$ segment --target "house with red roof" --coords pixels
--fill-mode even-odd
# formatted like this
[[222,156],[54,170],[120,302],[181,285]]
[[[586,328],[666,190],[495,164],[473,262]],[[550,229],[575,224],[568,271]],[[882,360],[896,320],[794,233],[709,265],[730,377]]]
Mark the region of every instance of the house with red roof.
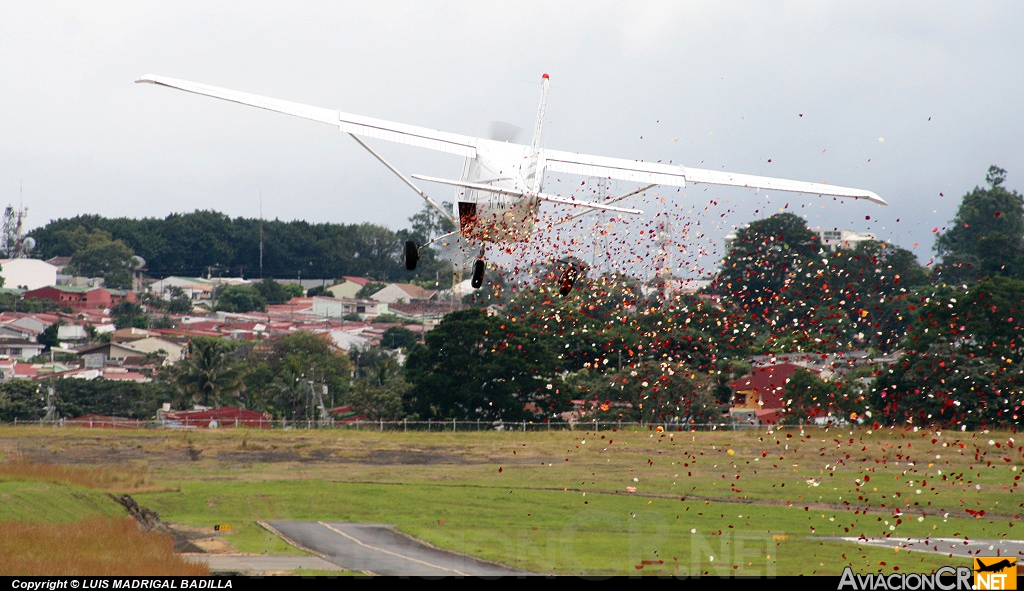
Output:
[[94,414],[89,414],[76,418],[63,420],[62,424],[66,426],[78,426],[88,428],[139,428],[145,425],[143,421],[135,419]]
[[136,296],[132,291],[117,290],[95,287],[55,286],[51,285],[27,291],[22,295],[26,299],[47,299],[55,302],[62,307],[69,307],[77,311],[92,309],[108,309],[123,301],[137,302]]
[[200,407],[192,410],[173,411],[164,409],[157,412],[157,419],[166,426],[181,428],[200,428],[233,427],[244,426],[268,429],[272,427],[271,418],[269,414],[234,407],[204,408]]
[[[780,363],[782,364],[753,367],[751,375],[732,382],[731,386],[734,392],[730,415],[738,420],[763,424],[777,424],[785,410],[784,390],[786,385],[797,370],[806,368],[790,363]],[[811,370],[815,374],[819,373]]]

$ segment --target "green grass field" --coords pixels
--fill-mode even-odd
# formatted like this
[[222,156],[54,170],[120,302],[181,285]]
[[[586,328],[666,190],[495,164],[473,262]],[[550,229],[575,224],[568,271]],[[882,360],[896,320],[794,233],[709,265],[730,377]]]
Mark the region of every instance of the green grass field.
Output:
[[968,565],[969,560],[922,552],[897,551],[823,539],[836,536],[1016,539],[1022,523],[1019,477],[1023,451],[1012,434],[850,429],[664,433],[651,430],[435,433],[352,431],[119,431],[1,427],[0,432],[0,520],[111,512],[94,490],[3,472],[13,461],[116,467],[132,477],[96,485],[103,490],[130,493],[141,505],[156,510],[165,521],[194,528],[232,525],[223,537],[236,551],[273,554],[298,552],[256,524],[262,520],[325,520],[387,523],[433,544],[542,574],[605,575],[838,575],[847,564],[856,572],[928,572],[944,565]]

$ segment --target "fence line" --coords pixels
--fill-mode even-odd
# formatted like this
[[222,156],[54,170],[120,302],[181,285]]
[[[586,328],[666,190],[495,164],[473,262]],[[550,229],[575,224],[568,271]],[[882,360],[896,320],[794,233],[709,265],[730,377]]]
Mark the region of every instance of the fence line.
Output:
[[[154,428],[177,429],[244,428],[275,430],[306,430],[323,429],[369,431],[404,431],[451,432],[496,431],[525,432],[564,430],[610,431],[631,428],[655,430],[660,429],[666,432],[758,429],[767,427],[776,428],[780,426],[745,422],[695,423],[675,423],[667,422],[655,423],[618,421],[522,422],[440,420],[413,421],[409,420],[391,421],[344,421],[325,422],[314,420],[227,419],[221,421],[201,420],[151,420],[147,421],[130,419],[91,418],[80,420],[33,421],[17,420],[0,424],[98,428]],[[826,427],[831,425],[812,425],[816,427]],[[802,428],[813,427],[804,424]]]

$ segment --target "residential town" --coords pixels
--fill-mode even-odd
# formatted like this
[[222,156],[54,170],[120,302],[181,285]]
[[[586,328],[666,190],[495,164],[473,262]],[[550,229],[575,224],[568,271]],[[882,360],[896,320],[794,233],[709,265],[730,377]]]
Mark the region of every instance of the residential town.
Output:
[[[420,334],[439,322],[445,313],[464,306],[444,293],[405,283],[389,283],[365,300],[354,297],[369,280],[358,277],[346,277],[338,284],[325,287],[323,296],[293,298],[285,304],[268,305],[265,312],[233,313],[213,310],[213,294],[218,286],[251,284],[249,280],[237,278],[169,277],[147,284],[144,293],[169,300],[172,288],[177,288],[191,299],[192,308],[188,313],[166,315],[168,327],[118,327],[111,312],[120,302],[140,303],[140,293],[91,285],[89,279],[62,275],[61,260],[0,259],[0,273],[8,286],[1,291],[28,300],[47,300],[57,305],[51,312],[0,311],[0,362],[4,379],[36,379],[47,377],[149,381],[154,368],[172,365],[185,358],[191,337],[209,337],[236,340],[255,340],[302,330],[329,337],[340,352],[380,345],[382,336],[390,326],[403,326]],[[56,345],[49,348],[38,339],[51,326],[56,326]],[[50,359],[41,359],[44,349]]]
[[[103,280],[63,274],[68,257],[56,257],[48,261],[26,258],[0,260],[0,271],[7,286],[2,291],[27,303],[38,300],[52,303],[48,312],[0,311],[0,381],[70,379],[149,383],[158,372],[187,359],[192,339],[221,339],[232,342],[255,341],[301,332],[325,336],[339,354],[357,353],[374,347],[397,349],[396,344],[383,340],[389,328],[401,327],[417,335],[419,340],[449,313],[466,308],[463,297],[472,291],[467,281],[451,290],[432,290],[408,283],[377,283],[363,277],[347,276],[329,286],[323,279],[283,285],[318,295],[294,297],[285,303],[266,305],[264,311],[230,312],[216,309],[217,289],[255,283],[241,278],[172,276],[157,280],[136,279],[139,291],[104,288]],[[843,376],[852,369],[878,362],[867,352],[840,353],[829,356],[792,355],[751,357],[751,374],[728,384],[734,393],[727,415],[739,425],[773,424],[779,422],[786,406],[782,391],[797,368],[825,377]],[[163,312],[158,326],[121,325],[115,313],[121,303],[135,304],[146,313],[145,301],[167,300],[186,297],[189,305],[178,313]],[[570,423],[597,419],[600,400],[572,399],[571,408],[560,413],[560,419]],[[644,288],[648,293],[697,295],[710,281],[676,280]],[[236,424],[263,425],[270,416],[230,406],[215,414]],[[159,413],[164,420],[209,423],[207,408],[197,404],[194,410],[171,411],[169,404]],[[130,419],[89,415],[82,417],[63,417],[70,425],[124,425]],[[339,411],[355,419],[365,419],[346,406]],[[704,300],[720,308],[717,296],[703,295]],[[612,406],[632,406],[627,401]]]
[[[986,176],[988,187],[965,194],[960,213],[936,244],[943,263],[922,265],[912,252],[868,234],[841,228],[810,227],[805,219],[787,211],[737,227],[725,240],[725,257],[699,279],[682,276],[670,253],[671,224],[654,224],[641,244],[648,267],[638,270],[573,259],[513,261],[475,289],[441,252],[423,248],[417,270],[401,264],[402,238],[436,236],[449,229],[427,209],[411,219],[414,230],[273,221],[266,279],[246,278],[242,269],[264,269],[262,222],[201,211],[158,219],[107,219],[96,216],[57,220],[22,238],[19,210],[7,209],[0,277],[0,417],[4,420],[69,420],[100,411],[141,420],[200,407],[236,407],[280,420],[473,421],[500,426],[508,422],[571,425],[595,421],[659,423],[679,429],[770,424],[900,423],[949,425],[958,429],[1017,424],[1020,416],[1020,302],[1024,301],[1024,215],[1019,194],[1002,187],[1006,171],[993,165]],[[568,264],[581,270],[575,287],[559,283]],[[1005,253],[978,235],[997,237]]]

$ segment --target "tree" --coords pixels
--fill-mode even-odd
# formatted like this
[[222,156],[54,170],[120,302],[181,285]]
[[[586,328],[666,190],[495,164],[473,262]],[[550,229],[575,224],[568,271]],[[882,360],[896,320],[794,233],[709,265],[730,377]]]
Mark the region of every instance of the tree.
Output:
[[956,215],[946,231],[937,239],[934,247],[936,254],[943,258],[939,273],[948,284],[970,284],[987,277],[1004,276],[1024,279],[1024,206],[1021,195],[1002,186],[1007,172],[993,164],[986,175],[987,189],[976,187],[964,196]]
[[218,339],[196,338],[190,342],[188,358],[175,365],[176,374],[174,380],[183,399],[208,406],[213,405],[219,408],[227,398],[237,398],[245,388],[242,369],[232,352],[230,345],[224,341]]
[[293,419],[313,418],[315,411],[309,403],[310,386],[317,388],[326,385],[328,390],[325,400],[327,404],[343,395],[349,389],[352,367],[348,357],[341,352],[327,336],[303,331],[297,331],[289,334],[277,335],[261,343],[243,345],[240,355],[248,369],[245,379],[250,395],[250,402],[259,410],[266,410],[278,417]]
[[263,311],[266,307],[266,301],[257,289],[248,285],[229,285],[218,288],[215,295],[216,309],[228,312],[241,313],[253,311]]
[[813,373],[801,368],[792,375],[784,387],[784,402],[786,411],[782,421],[786,424],[800,425],[813,423],[817,419],[827,418],[832,421],[846,421],[853,412],[863,412],[866,408],[866,401],[861,397],[854,394],[844,383],[823,380]]
[[[424,203],[422,210],[408,219],[412,228],[398,233],[401,240],[411,240],[418,245],[423,245],[431,240],[437,239],[444,235],[455,231],[456,227],[450,218],[445,216],[429,204]],[[438,288],[438,279],[444,277],[451,277],[452,269],[451,261],[441,259],[443,246],[438,242],[427,248],[420,248],[420,258],[415,273],[423,287]],[[442,208],[448,211],[452,210],[451,203],[445,201],[440,204]]]
[[397,357],[393,352],[380,347],[370,347],[366,349],[355,349],[349,353],[356,366],[355,371],[357,378],[344,399],[352,405],[356,413],[372,420],[394,420],[404,416],[403,399],[412,386],[404,378],[402,368]]
[[629,402],[635,410],[637,418],[647,422],[673,422],[696,423],[695,414],[704,417],[703,408],[694,409],[693,405],[699,392],[707,389],[705,384],[698,383],[698,377],[692,368],[684,363],[662,360],[642,360],[633,364],[614,375],[613,384],[619,391],[616,398],[620,401]]
[[146,420],[155,418],[156,413],[163,403],[171,400],[174,396],[173,387],[166,382],[158,380],[148,383],[144,383],[108,380],[100,378],[93,380],[59,379],[53,381],[56,397],[56,408],[60,415],[66,417],[75,417],[87,414],[128,417]]
[[40,383],[25,380],[12,380],[0,384],[0,422],[10,422],[16,420],[40,420],[45,414],[45,397],[40,391]]
[[393,326],[385,330],[381,338],[381,346],[393,349],[409,349],[419,344],[420,337],[415,332],[400,326]]
[[272,278],[266,278],[253,284],[253,287],[259,292],[266,304],[270,304],[274,305],[287,303],[293,297],[293,291]]
[[716,280],[715,290],[720,294],[728,296],[743,310],[752,317],[768,317],[778,303],[782,293],[791,285],[805,259],[816,255],[820,250],[820,244],[816,235],[808,229],[803,219],[791,213],[782,213],[752,223],[737,232]]
[[70,267],[79,275],[90,277],[103,277],[105,287],[116,289],[130,289],[132,285],[132,274],[135,263],[133,250],[120,240],[114,240],[108,232],[96,229],[87,234],[80,225],[67,239],[75,248],[71,258]]
[[400,377],[393,377],[381,383],[368,379],[357,380],[353,385],[352,391],[346,397],[356,413],[365,417],[370,420],[397,420],[402,418],[405,414],[403,403],[403,398],[411,388],[410,384]]
[[186,294],[182,288],[175,286],[171,286],[167,289],[170,296],[169,302],[167,305],[167,312],[171,314],[187,314],[191,312],[193,308],[193,304],[191,298]]
[[575,371],[596,363],[605,365],[610,357],[618,365],[629,363],[632,356],[646,354],[637,345],[642,341],[634,323],[641,296],[639,282],[634,278],[616,273],[606,274],[596,278],[578,280],[578,286],[566,297],[561,297],[557,291],[556,277],[559,269],[555,266],[535,269],[536,284],[526,289],[520,287],[519,293],[503,308],[510,321],[529,327],[556,355],[564,370]]
[[58,347],[60,345],[58,336],[59,328],[65,323],[59,319],[57,322],[51,324],[44,329],[37,338],[37,342],[45,346],[44,351],[48,351],[54,347]]
[[880,375],[871,394],[872,405],[880,410],[883,417],[892,422],[973,428],[989,427],[1020,428],[1024,412],[1024,281],[1003,277],[994,277],[977,283],[964,293],[947,288],[916,300],[912,307],[915,318],[903,343],[906,354]]
[[115,305],[111,309],[111,315],[114,323],[117,328],[148,328],[150,324],[150,319],[143,308],[138,304],[126,301],[122,301]]
[[833,299],[838,299],[837,304],[848,312],[855,331],[861,335],[860,340],[883,350],[890,350],[897,346],[911,320],[908,308],[909,299],[917,289],[928,284],[930,277],[911,252],[886,242],[864,241],[851,250],[837,250],[830,258],[830,282],[834,289]]
[[[411,234],[410,238],[419,244],[421,244],[455,230],[455,226],[450,219],[444,216],[428,203],[424,203],[423,208],[408,219],[411,224]],[[442,201],[441,207],[451,211],[451,203]]]
[[21,296],[13,293],[0,293],[0,311],[28,312],[30,313],[51,312],[59,309],[60,305],[56,302],[48,299],[36,298],[25,299]]
[[354,295],[358,299],[368,299],[375,293],[387,287],[387,284],[373,281],[369,281]]
[[414,386],[407,399],[408,409],[422,417],[471,420],[517,420],[544,419],[567,408],[568,400],[557,374],[558,366],[552,351],[530,326],[493,316],[480,309],[469,309],[451,313],[433,330],[426,334],[426,346],[412,350],[406,365],[406,377]]

